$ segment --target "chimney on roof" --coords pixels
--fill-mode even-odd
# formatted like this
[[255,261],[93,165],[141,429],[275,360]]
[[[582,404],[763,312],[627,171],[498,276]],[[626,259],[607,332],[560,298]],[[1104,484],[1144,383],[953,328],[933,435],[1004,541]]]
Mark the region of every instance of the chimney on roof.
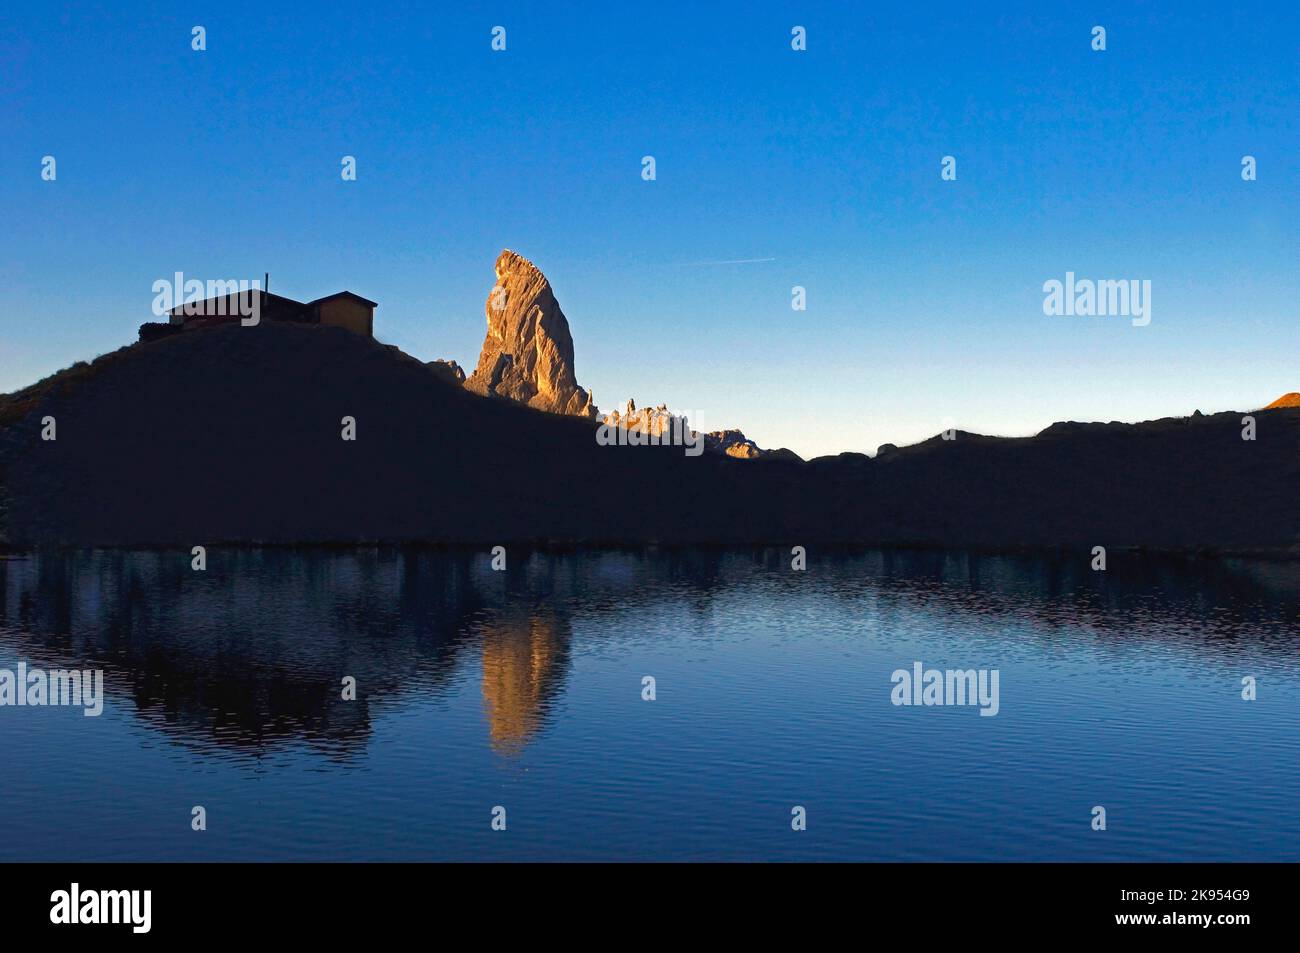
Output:
[[269,272],[264,273],[264,282],[263,289],[264,293],[269,294]]

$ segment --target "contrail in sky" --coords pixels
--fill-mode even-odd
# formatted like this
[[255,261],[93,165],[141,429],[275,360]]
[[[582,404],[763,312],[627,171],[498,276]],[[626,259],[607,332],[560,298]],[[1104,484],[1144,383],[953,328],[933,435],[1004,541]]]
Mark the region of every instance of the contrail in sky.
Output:
[[772,262],[777,259],[769,257],[770,258],[758,258],[727,260],[707,261],[683,263],[678,267],[688,267],[743,264]]

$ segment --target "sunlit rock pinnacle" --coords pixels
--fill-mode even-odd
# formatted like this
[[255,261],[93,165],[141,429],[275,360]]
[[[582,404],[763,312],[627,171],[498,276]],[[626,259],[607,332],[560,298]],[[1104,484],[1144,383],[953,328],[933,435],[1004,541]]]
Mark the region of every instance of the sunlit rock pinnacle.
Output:
[[548,412],[595,418],[596,410],[590,394],[577,384],[574,369],[574,349],[568,323],[545,276],[530,261],[507,249],[502,251],[496,262],[497,283],[489,294],[485,307],[488,327],[476,369],[464,385],[471,390],[484,395],[508,398]]

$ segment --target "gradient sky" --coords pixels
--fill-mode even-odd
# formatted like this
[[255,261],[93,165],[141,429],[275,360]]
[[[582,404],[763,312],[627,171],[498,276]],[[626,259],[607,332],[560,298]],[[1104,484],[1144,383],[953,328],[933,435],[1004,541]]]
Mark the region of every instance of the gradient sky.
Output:
[[[705,428],[739,427],[764,447],[787,446],[806,456],[924,440],[952,420],[964,430],[1026,436],[1057,420],[1127,420],[1256,407],[1300,386],[1300,14],[1294,4],[1138,3],[969,4],[655,3],[640,4],[253,4],[38,4],[0,12],[0,271],[7,297],[0,320],[0,392],[132,341],[153,300],[152,283],[178,270],[197,278],[270,277],[273,291],[307,300],[345,287],[379,301],[375,335],[423,359],[453,358],[472,371],[482,342],[494,257],[507,246],[534,260],[548,275],[574,332],[577,377],[606,411],[626,400],[667,404]],[[1153,323],[1141,329],[1118,317],[1045,317],[1042,283],[1070,271],[1081,277],[1152,280]],[[1259,181],[1241,181],[1242,155],[1257,156]],[[340,157],[357,157],[358,181],[340,180]],[[807,27],[808,52],[789,49],[793,25]],[[41,181],[41,156],[57,157],[58,181]],[[1089,49],[1093,24],[1108,28],[1106,52]],[[505,25],[509,49],[492,53],[490,29]],[[941,181],[940,159],[957,157],[958,181]],[[190,28],[205,26],[208,50],[190,51]],[[807,287],[807,311],[790,309],[791,286]],[[656,156],[658,181],[642,181],[640,158]]]

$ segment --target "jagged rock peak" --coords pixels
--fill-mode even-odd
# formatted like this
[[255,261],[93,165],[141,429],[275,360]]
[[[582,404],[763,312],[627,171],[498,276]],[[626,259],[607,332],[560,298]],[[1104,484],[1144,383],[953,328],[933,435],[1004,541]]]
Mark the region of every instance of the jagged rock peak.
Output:
[[[622,413],[616,409],[601,418],[603,423],[611,427],[620,427],[630,432],[638,432],[653,438],[666,438],[675,434],[697,435],[686,417],[673,414],[664,403],[654,407],[637,408],[635,401],[629,398]],[[801,459],[790,450],[764,450],[737,428],[703,433],[703,447],[705,452],[746,459],[775,456],[797,460]]]
[[719,452],[729,456],[745,459],[753,459],[764,455],[765,451],[761,450],[754,442],[745,436],[743,432],[737,429],[729,429],[711,432],[705,434],[705,451]]
[[495,272],[497,281],[486,301],[487,332],[476,369],[464,385],[479,394],[513,400],[549,412],[595,418],[597,414],[591,395],[577,384],[574,368],[574,347],[568,323],[544,274],[529,260],[506,248],[496,259]]
[[459,386],[463,385],[466,379],[465,372],[457,362],[453,360],[438,359],[427,363],[427,366],[439,376],[446,380]]
[[[602,418],[602,422],[610,426],[621,427],[629,431],[637,431],[649,435],[658,436],[672,432],[674,423],[677,417],[670,412],[666,405],[662,404],[655,408],[637,408],[634,400],[629,398],[623,413],[616,409]],[[677,429],[678,433],[686,432],[690,434],[688,421],[682,417]]]

